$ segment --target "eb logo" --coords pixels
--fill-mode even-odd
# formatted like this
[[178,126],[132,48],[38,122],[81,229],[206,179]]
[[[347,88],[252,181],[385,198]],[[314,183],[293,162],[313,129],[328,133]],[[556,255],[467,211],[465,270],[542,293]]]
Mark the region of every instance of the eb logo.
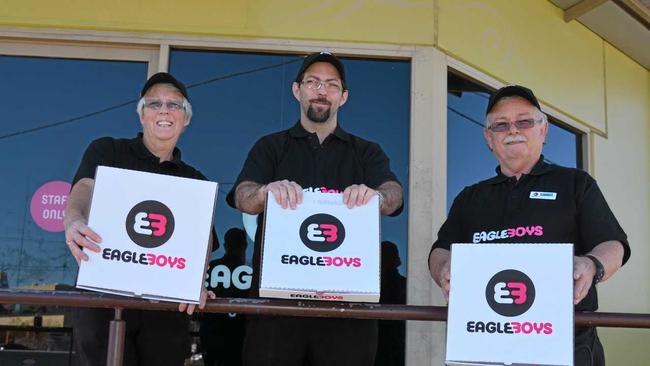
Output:
[[318,252],[328,252],[337,249],[343,242],[345,238],[345,230],[343,225],[336,217],[326,214],[315,214],[304,220],[300,227],[299,234],[302,241],[308,248]]
[[503,316],[511,317],[520,315],[528,311],[534,302],[535,294],[535,288],[533,283],[527,275],[519,271],[510,269],[502,271],[496,274],[491,278],[486,287],[485,292],[486,299],[490,307],[497,313]]
[[174,218],[170,209],[165,205],[158,201],[151,200],[138,203],[132,208],[127,216],[125,225],[127,233],[133,242],[140,246],[147,248],[154,248],[163,245],[172,235],[174,228]]

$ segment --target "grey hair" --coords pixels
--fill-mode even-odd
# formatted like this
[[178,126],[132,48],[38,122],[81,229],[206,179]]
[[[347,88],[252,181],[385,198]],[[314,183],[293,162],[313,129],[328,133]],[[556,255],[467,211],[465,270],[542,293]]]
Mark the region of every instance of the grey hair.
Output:
[[[190,102],[183,96],[183,106],[185,113],[185,125],[188,125],[190,123],[193,113],[192,107]],[[144,112],[145,97],[144,96],[139,99],[136,108],[136,112],[140,118],[143,118]],[[179,92],[181,92],[172,84],[165,83],[155,84],[160,85],[166,86]]]
[[[543,124],[548,123],[548,119],[547,115],[540,110],[535,106],[532,107],[534,107],[536,116],[535,117],[536,120],[541,120]],[[500,99],[497,103],[497,104],[501,102],[501,101],[505,101],[515,99],[522,99],[527,101],[526,99],[519,96],[513,95],[515,96],[507,96]],[[487,128],[489,126],[490,122],[488,117],[489,117],[491,113],[488,113],[485,118],[484,124],[484,128]]]

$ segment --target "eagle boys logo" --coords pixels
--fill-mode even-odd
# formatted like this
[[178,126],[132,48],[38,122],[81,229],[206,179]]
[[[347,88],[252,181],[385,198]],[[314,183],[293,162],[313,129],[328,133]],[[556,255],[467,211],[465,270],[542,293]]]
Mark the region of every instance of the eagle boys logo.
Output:
[[343,242],[345,238],[345,229],[341,221],[332,215],[320,213],[311,216],[304,220],[299,229],[299,234],[302,241],[308,248],[318,252],[328,252],[337,249]]
[[486,286],[485,293],[486,299],[490,307],[497,313],[503,316],[511,317],[518,316],[529,310],[533,303],[535,298],[535,288],[533,283],[527,275],[517,270],[510,269],[499,272],[492,277]]
[[132,208],[127,216],[125,225],[127,233],[133,242],[141,247],[150,248],[155,248],[161,246],[169,240],[174,230],[174,218],[170,209],[165,205],[159,201],[149,200],[138,203]]
[[[509,269],[497,273],[491,278],[486,287],[485,294],[487,302],[492,310],[505,317],[515,317],[526,313],[531,307],[535,299],[535,288],[531,279],[524,273],[513,269]],[[489,333],[535,335],[553,335],[553,322],[531,321],[522,319],[521,321],[503,322],[491,320],[485,320],[467,321],[466,328],[467,333]]]

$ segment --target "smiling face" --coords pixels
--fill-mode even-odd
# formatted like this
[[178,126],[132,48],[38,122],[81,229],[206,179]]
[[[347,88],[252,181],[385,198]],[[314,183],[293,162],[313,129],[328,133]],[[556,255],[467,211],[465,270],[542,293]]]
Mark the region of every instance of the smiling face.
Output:
[[329,91],[325,84],[320,84],[319,88],[312,89],[307,86],[306,81],[313,81],[323,83],[334,83],[340,86],[342,85],[339,73],[335,67],[329,63],[325,62],[316,62],[306,69],[303,75],[302,83],[294,82],[292,89],[295,97],[299,101],[301,108],[301,117],[306,117],[309,122],[318,123],[326,123],[330,121],[336,121],[336,117],[339,107],[346,103],[348,94],[347,90]]
[[[517,121],[528,120],[540,120],[541,112],[526,100],[519,97],[510,97],[499,101],[492,109],[488,115],[488,125],[484,131],[484,135],[488,145],[501,165],[512,165],[513,161],[520,165],[532,167],[539,159],[548,130],[548,122],[534,123],[533,128],[519,129],[513,123]],[[494,132],[488,129],[492,125],[501,122],[510,123],[509,130],[502,132]]]
[[[187,122],[185,109],[168,108],[169,104],[178,104],[182,106],[184,100],[183,96],[177,89],[172,86],[163,84],[157,84],[150,88],[144,96],[145,102],[140,119],[143,129],[143,134],[145,139],[156,144],[165,144],[170,143],[174,145],[184,130]],[[158,109],[148,106],[158,104],[154,102],[159,102],[163,105]]]

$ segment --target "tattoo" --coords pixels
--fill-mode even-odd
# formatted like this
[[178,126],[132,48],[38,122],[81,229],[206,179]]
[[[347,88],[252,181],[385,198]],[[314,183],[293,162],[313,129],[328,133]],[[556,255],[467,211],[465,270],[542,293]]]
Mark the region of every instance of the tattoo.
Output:
[[259,191],[264,185],[250,181],[246,181],[239,184],[235,192],[235,204],[238,209],[249,214],[256,214],[261,213],[264,207],[264,200],[259,201],[258,194]]

